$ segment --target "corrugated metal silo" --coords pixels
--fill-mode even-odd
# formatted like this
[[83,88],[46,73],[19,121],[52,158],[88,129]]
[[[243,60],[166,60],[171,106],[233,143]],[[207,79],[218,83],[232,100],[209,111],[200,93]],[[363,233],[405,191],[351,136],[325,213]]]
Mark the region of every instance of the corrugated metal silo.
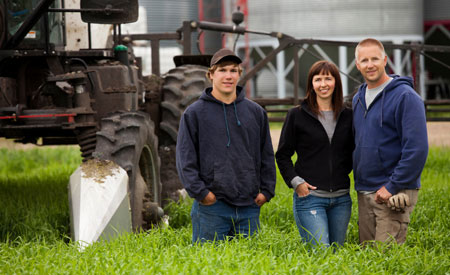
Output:
[[[424,15],[423,0],[381,0],[377,1],[355,0],[330,0],[326,1],[306,0],[248,0],[248,28],[253,30],[282,32],[297,38],[309,38],[330,40],[357,41],[369,37],[374,37],[385,43],[391,43],[402,44],[406,42],[423,42],[423,21]],[[354,49],[350,47],[330,47],[314,45],[310,45],[308,52],[300,57],[300,91],[301,95],[305,86],[304,80],[311,64],[319,59],[327,59],[338,65],[342,73],[344,94],[350,94],[360,82],[352,80],[361,76],[354,67]],[[292,95],[292,85],[286,77],[292,74],[292,51],[287,50],[277,55],[277,59],[272,64],[272,68],[266,68],[265,77],[258,77],[254,86],[258,87],[257,94],[253,91],[254,95],[283,97]],[[251,35],[249,45],[242,42],[238,43],[240,49],[251,47],[251,58],[256,62],[278,45],[278,40],[265,36]],[[403,62],[405,53],[401,51],[392,51],[387,53],[392,60],[389,64],[390,70],[398,74],[403,74],[404,66],[411,67],[408,62]],[[348,80],[346,73],[354,76]]]
[[[147,31],[150,33],[161,33],[168,32],[172,33],[181,27],[183,21],[198,20],[206,20],[216,22],[221,22],[222,18],[222,0],[139,0],[140,7],[145,8],[147,16]],[[192,44],[192,52],[198,55],[199,49],[203,53],[209,54],[213,53],[222,46],[222,41],[221,34],[217,32],[204,32],[200,38],[196,32],[191,38]],[[160,58],[161,72],[163,73],[174,66],[172,59],[174,55],[178,55],[182,53],[181,45],[174,41],[160,41]],[[149,64],[150,55],[146,53],[146,64]],[[145,72],[149,73],[149,68],[146,68]],[[196,44],[197,39],[199,43]]]
[[[182,26],[182,22],[188,20],[197,20],[198,16],[198,0],[139,0],[139,5],[144,8],[145,8],[147,16],[147,31],[150,33],[155,33],[174,32]],[[161,73],[167,72],[167,71],[175,66],[173,62],[173,56],[181,54],[182,50],[176,41],[160,41],[160,69]],[[143,53],[144,64],[148,64],[144,69],[144,73],[150,73],[149,63],[151,65],[150,50],[147,50],[147,52]],[[193,49],[197,49],[194,46]]]
[[299,38],[325,38],[330,39],[338,37],[364,37],[368,35],[376,36],[402,35],[421,36],[423,27],[423,0],[380,0],[376,1],[358,0],[332,0],[324,1],[302,0],[282,0],[278,1],[268,0],[249,0],[248,4],[250,12],[249,19],[249,29],[262,29],[270,31],[280,31]]
[[190,20],[198,18],[198,0],[140,0],[139,4],[147,10],[147,23],[149,32],[173,32],[181,26],[183,20]]

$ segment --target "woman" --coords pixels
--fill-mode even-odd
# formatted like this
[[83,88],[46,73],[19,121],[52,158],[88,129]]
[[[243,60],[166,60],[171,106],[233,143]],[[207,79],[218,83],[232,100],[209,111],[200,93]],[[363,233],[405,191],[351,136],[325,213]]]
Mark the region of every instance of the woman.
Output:
[[[351,199],[349,194],[350,180],[348,175],[352,169],[352,153],[354,146],[352,130],[352,114],[350,109],[344,107],[342,87],[339,71],[335,65],[327,61],[318,61],[311,66],[308,76],[306,96],[302,104],[289,110],[281,134],[276,159],[280,171],[287,185],[294,190],[293,211],[300,235],[307,242],[329,246],[334,243],[343,245],[351,213]],[[291,159],[295,152],[297,156],[297,160],[294,165]]]

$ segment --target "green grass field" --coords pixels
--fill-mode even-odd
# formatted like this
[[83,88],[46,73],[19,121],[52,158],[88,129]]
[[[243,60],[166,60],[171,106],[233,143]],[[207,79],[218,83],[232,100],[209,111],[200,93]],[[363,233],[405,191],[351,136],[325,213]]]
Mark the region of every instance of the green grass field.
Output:
[[419,194],[419,202],[412,216],[407,242],[402,246],[382,246],[378,248],[362,248],[358,245],[356,195],[352,190],[354,204],[352,217],[349,227],[347,244],[335,251],[328,249],[313,249],[301,242],[292,214],[292,194],[278,174],[276,197],[262,209],[261,220],[262,227],[258,236],[248,239],[238,239],[213,245],[196,246],[191,244],[191,229],[189,221],[190,200],[171,205],[172,219],[170,227],[157,229],[139,234],[126,234],[111,242],[99,242],[80,252],[70,238],[67,186],[68,178],[80,162],[79,151],[74,148],[44,148],[24,151],[0,149],[0,274],[217,274],[450,274],[450,148],[431,148],[425,170],[422,175],[422,189]]

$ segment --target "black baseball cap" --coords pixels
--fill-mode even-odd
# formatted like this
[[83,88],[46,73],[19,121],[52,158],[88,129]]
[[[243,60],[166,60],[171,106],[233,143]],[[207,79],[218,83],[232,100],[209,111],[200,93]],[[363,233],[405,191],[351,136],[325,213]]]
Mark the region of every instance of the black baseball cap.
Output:
[[238,64],[242,63],[242,61],[234,52],[229,49],[225,48],[221,48],[223,49],[218,50],[213,56],[210,63],[211,68],[212,66],[217,64],[222,61],[232,61],[237,63]]

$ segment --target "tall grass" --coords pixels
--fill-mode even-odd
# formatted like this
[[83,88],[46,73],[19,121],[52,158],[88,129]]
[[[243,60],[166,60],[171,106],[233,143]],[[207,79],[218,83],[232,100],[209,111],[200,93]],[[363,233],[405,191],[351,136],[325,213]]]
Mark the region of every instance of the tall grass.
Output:
[[356,194],[352,191],[354,206],[346,244],[337,250],[327,249],[314,249],[301,242],[292,214],[292,194],[278,175],[275,199],[262,208],[260,234],[250,239],[235,239],[229,242],[199,246],[191,244],[191,229],[189,215],[191,200],[170,204],[171,218],[171,227],[161,228],[138,234],[126,234],[110,242],[97,242],[82,252],[70,240],[67,189],[68,177],[80,162],[79,151],[65,148],[22,151],[0,150],[0,260],[0,274],[58,274],[62,273],[77,274],[405,274],[448,274],[450,267],[450,204],[449,200],[450,190],[450,149],[432,148],[422,178],[422,189],[419,194],[419,201],[412,216],[407,242],[401,246],[393,245],[376,248],[363,248],[358,245]]
[[82,161],[78,150],[70,147],[65,147],[58,149],[50,149],[14,150],[0,149],[0,241],[14,240],[18,238],[27,241],[52,240],[53,242],[63,240],[68,241],[67,236],[70,232],[68,210],[67,182],[70,175]]

